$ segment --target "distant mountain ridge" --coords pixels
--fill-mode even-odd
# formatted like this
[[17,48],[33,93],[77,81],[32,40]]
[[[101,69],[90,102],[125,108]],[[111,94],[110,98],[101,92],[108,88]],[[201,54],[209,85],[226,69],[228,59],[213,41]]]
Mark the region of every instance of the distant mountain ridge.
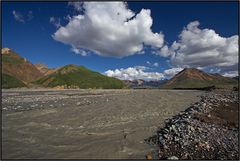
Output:
[[228,86],[231,85],[236,85],[237,83],[237,81],[233,79],[225,77],[217,73],[214,74],[206,73],[200,70],[193,68],[185,68],[177,74],[172,78],[165,83],[162,87],[163,88],[203,88],[211,86],[222,87]]
[[48,68],[48,66],[42,63],[37,63],[36,65],[35,63],[35,67],[44,75],[48,75],[51,74],[57,70],[58,69],[60,68],[51,68],[53,69]]
[[189,89],[199,88],[203,88],[211,86],[216,86],[221,88],[224,86],[237,86],[238,80],[239,77],[231,78],[225,77],[217,73],[214,74],[206,73],[200,70],[193,68],[186,68],[177,74],[169,80],[150,81],[146,81],[141,79],[135,80],[125,80],[123,81],[116,78],[106,76],[94,71],[89,70],[83,66],[79,66],[71,64],[66,66],[52,69],[49,69],[46,65],[39,63],[34,65],[26,59],[20,56],[12,50],[8,48],[3,48],[1,56],[2,56],[2,88],[34,87],[62,88],[98,88],[111,89],[128,88],[157,88],[182,89],[186,88]]
[[159,88],[168,80],[162,80],[150,81],[146,81],[141,79],[138,79],[134,80],[124,80],[125,84],[128,84],[126,85],[130,88]]

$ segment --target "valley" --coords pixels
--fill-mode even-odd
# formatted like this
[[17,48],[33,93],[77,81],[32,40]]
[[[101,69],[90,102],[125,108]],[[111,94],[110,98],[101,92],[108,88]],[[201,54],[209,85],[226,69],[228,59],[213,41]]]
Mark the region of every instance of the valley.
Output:
[[130,89],[120,90],[64,90],[42,89],[10,89],[3,90],[2,97],[2,145],[4,148],[2,150],[3,159],[93,159],[91,158],[100,159],[114,159],[119,158],[126,159],[135,158],[143,159],[147,153],[158,147],[147,144],[144,140],[155,133],[158,128],[164,125],[164,120],[175,115],[184,110],[191,104],[199,100],[201,95],[205,95],[203,91],[153,90],[134,90]]
[[1,27],[2,31],[1,58],[1,113],[2,125],[1,160],[70,159],[128,159],[167,160],[239,160],[239,19],[239,1],[223,2],[174,2],[156,1],[152,2],[110,1],[33,1],[12,1],[2,0],[1,5]]

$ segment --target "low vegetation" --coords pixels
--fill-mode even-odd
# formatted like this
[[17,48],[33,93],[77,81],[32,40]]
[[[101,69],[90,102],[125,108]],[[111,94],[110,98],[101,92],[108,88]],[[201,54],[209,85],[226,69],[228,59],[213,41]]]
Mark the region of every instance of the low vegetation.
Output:
[[9,64],[16,65],[24,63],[24,59],[19,57],[13,57],[12,55],[8,54],[9,55],[5,54],[7,55],[3,54],[2,57],[2,62]]
[[2,88],[4,89],[13,88],[22,87],[26,87],[26,85],[21,81],[14,77],[7,74],[2,74]]
[[61,68],[55,72],[49,75],[45,76],[34,82],[36,84],[41,84],[46,87],[51,87],[64,86],[64,88],[80,88],[85,89],[90,88],[117,89],[123,88],[126,86],[125,85],[122,81],[115,78],[108,77],[101,74],[97,72],[92,71],[82,66],[70,65],[68,65]]

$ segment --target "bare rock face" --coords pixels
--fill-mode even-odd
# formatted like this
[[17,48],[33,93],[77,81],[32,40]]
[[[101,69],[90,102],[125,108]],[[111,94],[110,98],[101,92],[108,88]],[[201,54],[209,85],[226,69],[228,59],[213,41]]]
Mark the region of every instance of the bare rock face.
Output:
[[34,64],[37,69],[42,73],[44,73],[48,70],[48,66],[47,65],[42,63],[37,63],[39,64]]
[[35,64],[35,67],[45,76],[51,74],[57,70],[59,68],[51,68],[53,69],[49,68],[48,67],[47,65],[42,63],[37,63],[39,64]]
[[10,53],[10,49],[8,48],[2,48],[1,53],[4,54],[9,54]]

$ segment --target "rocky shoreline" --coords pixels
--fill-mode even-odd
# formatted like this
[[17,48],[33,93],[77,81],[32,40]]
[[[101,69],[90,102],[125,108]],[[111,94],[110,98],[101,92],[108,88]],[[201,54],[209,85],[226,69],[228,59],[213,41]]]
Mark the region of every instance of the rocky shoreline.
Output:
[[222,159],[226,160],[232,159],[236,160],[239,159],[239,145],[238,141],[239,135],[239,124],[238,120],[239,114],[239,106],[238,92],[228,91],[212,91],[201,97],[201,100],[192,105],[186,110],[171,118],[166,120],[165,127],[159,129],[156,135],[144,140],[149,144],[157,145],[160,149],[146,155],[146,159],[169,159],[173,160],[182,159]]

